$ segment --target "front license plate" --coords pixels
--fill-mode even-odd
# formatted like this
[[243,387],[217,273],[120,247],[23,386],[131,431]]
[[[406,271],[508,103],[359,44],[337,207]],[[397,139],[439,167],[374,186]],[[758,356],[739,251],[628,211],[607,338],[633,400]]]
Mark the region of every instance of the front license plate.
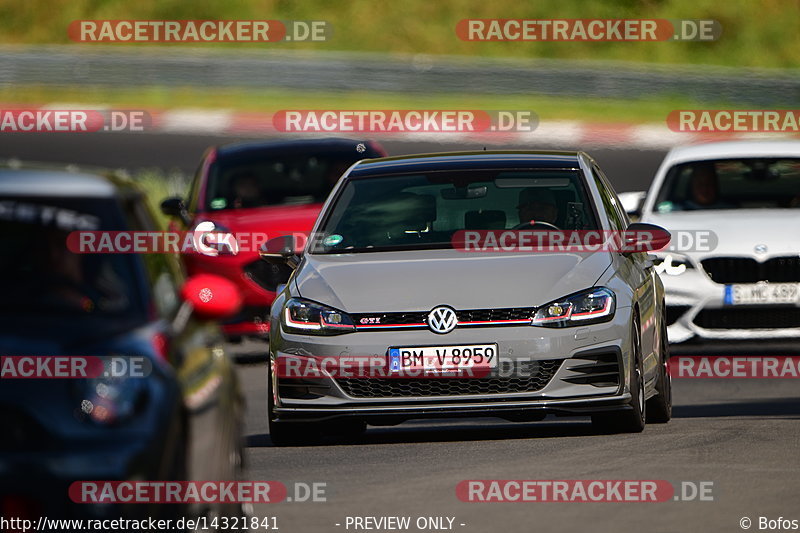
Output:
[[758,283],[756,284],[736,284],[726,285],[725,290],[725,304],[730,305],[777,304],[795,304],[800,302],[800,284],[794,283]]
[[397,347],[389,349],[389,368],[391,373],[416,372],[435,374],[453,372],[466,369],[477,370],[497,368],[498,352],[497,344],[482,344],[480,345],[439,346],[411,347]]

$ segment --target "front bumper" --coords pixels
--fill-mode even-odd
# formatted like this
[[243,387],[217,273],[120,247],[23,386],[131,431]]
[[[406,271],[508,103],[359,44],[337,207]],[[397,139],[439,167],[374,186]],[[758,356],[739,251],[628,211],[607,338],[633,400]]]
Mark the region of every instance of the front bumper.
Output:
[[[273,331],[270,353],[271,369],[275,369],[280,358],[343,358],[354,357],[387,358],[388,347],[409,346],[437,346],[497,343],[500,363],[510,372],[493,377],[449,378],[426,378],[435,381],[472,380],[462,387],[434,387],[434,394],[396,394],[397,387],[384,387],[379,381],[403,382],[403,378],[362,377],[353,379],[371,380],[378,392],[367,395],[354,393],[354,388],[346,386],[342,378],[326,372],[315,378],[277,377],[271,372],[272,418],[281,421],[317,421],[348,417],[361,418],[369,423],[384,424],[419,418],[466,416],[494,416],[511,419],[537,419],[549,414],[581,415],[628,408],[631,396],[627,387],[629,367],[630,308],[620,308],[611,322],[586,326],[555,329],[526,326],[459,328],[446,335],[438,335],[426,330],[414,330],[383,332],[359,332],[331,337],[313,337]],[[518,377],[514,373],[532,364],[535,372],[547,370],[548,374],[529,390],[495,392],[487,381]],[[441,392],[451,388],[457,393]]]
[[[699,266],[676,276],[663,274],[661,278],[664,285],[668,322],[668,338],[671,343],[680,343],[692,340],[754,340],[787,338],[800,338],[800,327],[783,327],[781,313],[798,313],[798,306],[774,305],[735,306],[725,304],[725,285],[713,282]],[[747,315],[758,316],[758,320],[749,320]],[[735,326],[727,326],[726,322]]]
[[548,400],[538,399],[523,401],[483,401],[476,403],[455,404],[441,403],[428,404],[424,403],[411,406],[358,406],[317,409],[311,408],[275,408],[279,421],[318,422],[349,418],[356,418],[373,425],[391,425],[414,419],[472,417],[494,417],[512,420],[540,420],[549,414],[564,416],[579,416],[612,411],[630,410],[631,394],[628,392],[610,396],[582,399],[570,399]]

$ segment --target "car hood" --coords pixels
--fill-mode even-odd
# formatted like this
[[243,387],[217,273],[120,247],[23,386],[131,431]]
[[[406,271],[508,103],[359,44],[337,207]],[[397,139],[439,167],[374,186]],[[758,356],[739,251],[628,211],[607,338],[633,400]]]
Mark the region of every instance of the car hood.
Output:
[[[714,210],[650,214],[644,221],[659,225],[672,232],[671,250],[699,258],[715,256],[749,256],[766,258],[775,256],[790,255],[796,256],[800,251],[800,217],[795,209],[738,209],[736,210]],[[707,247],[685,246],[688,242],[688,235],[701,231],[712,232],[712,246]],[[766,253],[755,254],[755,246],[766,246]]]
[[547,254],[485,253],[466,254],[456,250],[428,250],[327,255],[307,255],[295,279],[300,296],[353,313],[405,311],[426,311],[438,305],[449,305],[457,309],[505,308],[538,306],[571,293],[593,286],[611,262],[609,253],[551,253]]
[[200,213],[196,218],[196,223],[205,220],[209,220],[221,225],[233,232],[267,233],[267,239],[297,232],[310,232],[321,210],[322,204],[315,203],[311,204],[292,206],[275,206],[258,208],[238,209],[230,209]]

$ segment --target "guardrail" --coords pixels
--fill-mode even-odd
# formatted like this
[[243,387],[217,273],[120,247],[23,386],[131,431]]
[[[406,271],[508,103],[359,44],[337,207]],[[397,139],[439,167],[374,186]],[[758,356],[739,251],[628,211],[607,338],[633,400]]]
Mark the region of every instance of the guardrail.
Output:
[[325,52],[157,47],[131,47],[80,45],[0,47],[0,86],[103,86],[110,87],[177,86],[304,89],[326,91],[382,91],[424,93],[520,94],[624,99],[671,95],[691,98],[700,103],[707,102],[754,106],[796,106],[800,99],[800,71],[693,66],[641,65],[617,62],[542,60],[519,60],[472,57]]

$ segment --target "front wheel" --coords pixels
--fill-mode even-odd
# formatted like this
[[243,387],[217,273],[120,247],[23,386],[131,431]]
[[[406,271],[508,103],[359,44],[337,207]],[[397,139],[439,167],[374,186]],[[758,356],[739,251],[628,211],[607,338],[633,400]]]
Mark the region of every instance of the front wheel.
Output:
[[630,409],[620,412],[602,413],[592,416],[592,424],[603,433],[639,433],[645,428],[647,404],[645,398],[643,364],[641,354],[641,344],[640,327],[638,317],[636,317],[632,326],[631,339],[631,366],[629,386],[631,392]]
[[[656,381],[656,389],[657,395],[647,401],[647,423],[667,423],[671,419],[672,409],[672,382],[668,367],[669,355],[669,347],[666,324],[662,320],[662,325],[660,330],[659,353],[659,374]],[[662,317],[666,316],[662,312]]]

